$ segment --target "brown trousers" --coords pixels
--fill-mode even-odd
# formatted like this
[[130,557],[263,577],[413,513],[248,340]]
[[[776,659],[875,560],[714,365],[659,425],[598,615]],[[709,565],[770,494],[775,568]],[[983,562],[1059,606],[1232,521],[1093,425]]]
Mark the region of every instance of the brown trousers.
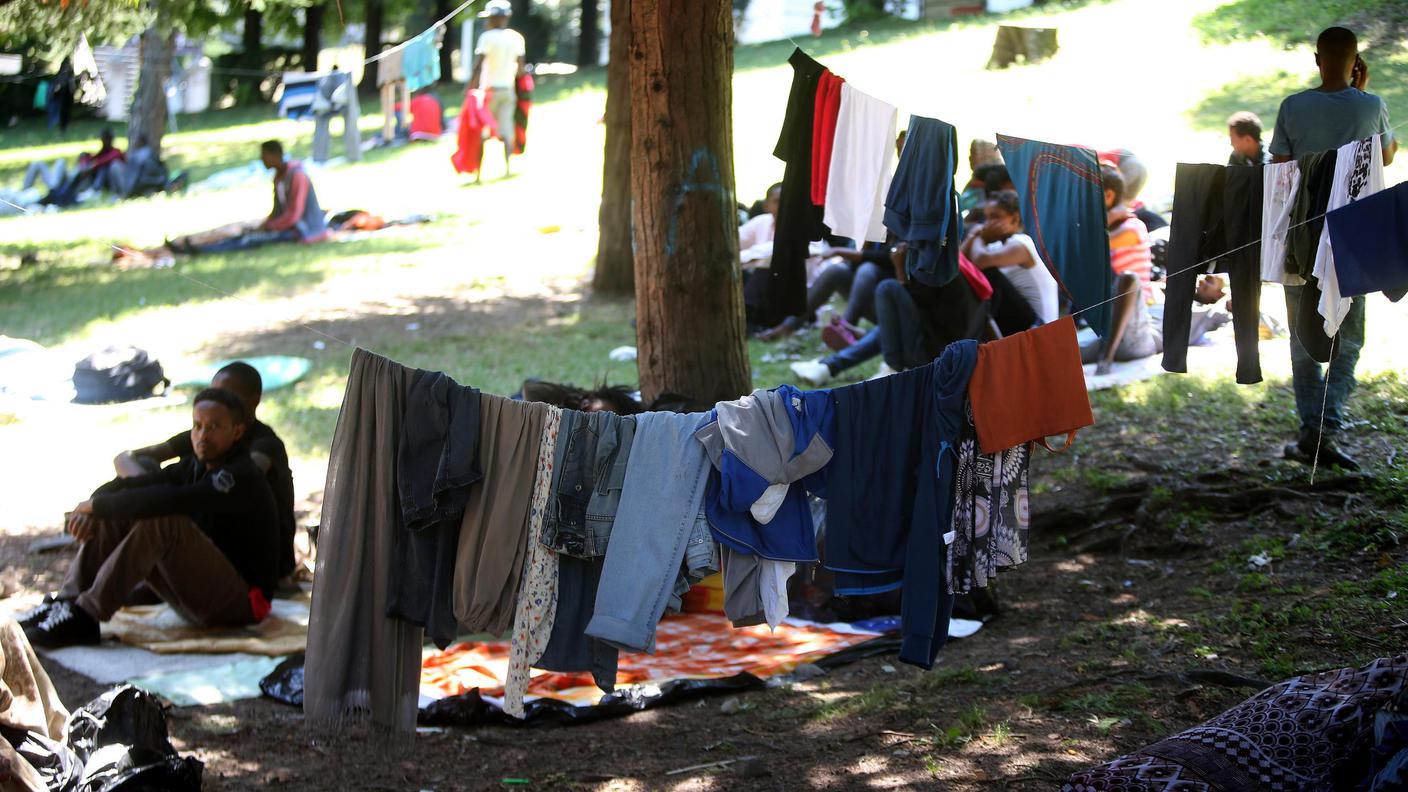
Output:
[[127,602],[139,584],[144,583],[183,618],[198,626],[243,626],[255,621],[249,597],[250,586],[214,543],[188,517],[178,515],[127,522],[96,520],[93,534],[80,547],[77,556],[71,564],[60,597],[76,598],[78,605],[99,621],[106,621]]

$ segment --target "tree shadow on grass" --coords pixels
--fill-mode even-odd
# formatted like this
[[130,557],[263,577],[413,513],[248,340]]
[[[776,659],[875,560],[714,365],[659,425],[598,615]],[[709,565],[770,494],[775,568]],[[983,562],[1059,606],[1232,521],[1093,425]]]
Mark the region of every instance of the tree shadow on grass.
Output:
[[306,356],[313,360],[312,370],[296,388],[267,398],[270,423],[278,429],[294,454],[325,456],[330,445],[340,400],[331,397],[344,389],[352,348],[362,347],[409,367],[447,372],[459,382],[494,394],[511,395],[529,378],[584,385],[606,382],[634,387],[637,380],[635,363],[611,361],[607,353],[617,346],[635,344],[630,300],[582,299],[575,292],[555,291],[544,296],[499,298],[487,300],[450,296],[424,297],[396,307],[395,313],[368,306],[332,318],[285,323],[272,329],[229,334],[213,339],[207,348],[211,360],[276,354]]
[[286,296],[315,285],[334,273],[337,262],[356,257],[410,254],[422,249],[422,243],[412,235],[399,235],[317,245],[275,245],[244,252],[193,257],[180,260],[174,269],[120,270],[108,264],[86,264],[78,254],[88,254],[88,262],[111,254],[105,242],[89,239],[73,240],[63,260],[43,262],[0,273],[0,332],[30,339],[46,345],[62,342],[82,332],[92,322],[117,320],[145,310],[233,296],[262,299]]

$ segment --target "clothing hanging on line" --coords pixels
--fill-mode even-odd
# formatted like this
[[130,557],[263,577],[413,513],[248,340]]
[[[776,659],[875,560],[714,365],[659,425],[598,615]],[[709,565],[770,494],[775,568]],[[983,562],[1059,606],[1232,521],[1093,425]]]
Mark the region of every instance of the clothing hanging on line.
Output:
[[471,633],[505,633],[513,627],[517,593],[526,561],[534,482],[543,426],[551,408],[546,404],[518,402],[497,396],[481,394],[479,456],[483,478],[472,490],[465,508],[458,544],[453,597],[454,612],[462,630]]
[[827,391],[804,393],[789,385],[771,391],[759,390],[739,400],[719,403],[696,436],[714,468],[704,505],[715,537],[720,543],[770,560],[806,563],[817,560],[814,534],[805,480],[831,461],[835,415]]
[[430,86],[439,81],[441,76],[439,48],[436,44],[438,33],[438,28],[431,28],[405,43],[401,50],[402,58],[402,72],[409,92],[414,92]]
[[1294,317],[1289,328],[1294,357],[1296,344],[1315,362],[1326,363],[1337,354],[1337,346],[1325,332],[1323,319],[1320,314],[1321,291],[1319,281],[1314,275],[1314,261],[1324,223],[1324,216],[1334,184],[1333,176],[1337,166],[1338,149],[1300,156],[1301,186],[1292,209],[1287,245],[1286,269],[1304,279],[1304,285],[1286,289],[1287,299],[1296,301],[1296,310],[1288,310],[1288,317]]
[[835,235],[852,239],[859,245],[867,241],[882,242],[886,240],[885,206],[895,168],[895,149],[897,109],[893,106],[865,94],[844,82],[840,87],[840,102],[834,133],[835,148],[829,160],[829,176],[823,184],[824,207],[823,222]]
[[841,102],[841,87],[845,80],[825,70],[818,80],[813,126],[811,187],[812,203],[817,206],[824,206],[828,189],[829,174],[837,132],[837,125]]
[[408,391],[415,371],[359,348],[352,355],[349,377],[332,442],[319,533],[319,549],[310,614],[305,668],[304,713],[313,729],[333,733],[357,722],[369,722],[377,733],[394,741],[409,739],[415,729],[423,632],[420,627],[387,616],[395,536],[405,529],[398,496],[397,459]]
[[[1052,323],[981,345],[968,392],[972,406],[980,452],[991,455],[1030,442],[1045,443],[1045,438],[1064,435],[1068,447],[1078,430],[1093,425],[1094,419],[1080,363],[1080,352],[1073,318],[1066,316]],[[1031,398],[1029,394],[1041,394],[1040,398]]]
[[1408,291],[1408,181],[1330,212],[1325,221],[1332,243],[1341,294],[1345,297],[1356,297],[1382,291],[1391,301],[1398,302]]
[[1261,254],[1261,277],[1263,281],[1302,286],[1304,280],[1286,272],[1286,248],[1290,216],[1300,185],[1300,169],[1298,161],[1293,160],[1264,166],[1263,202]]
[[774,326],[788,316],[806,315],[806,278],[805,261],[809,255],[809,243],[827,236],[822,225],[822,208],[812,202],[813,143],[818,85],[826,69],[798,48],[788,57],[794,74],[782,128],[773,154],[785,163],[771,259],[766,275],[765,297],[757,321],[767,326]]
[[417,370],[412,376],[406,400],[406,418],[397,453],[397,485],[404,529],[393,536],[393,568],[400,573],[393,575],[386,614],[425,628],[430,639],[442,650],[459,634],[451,598],[461,520],[473,486],[483,477],[479,468],[480,391],[461,386],[442,373]]
[[709,415],[650,412],[635,416],[637,425],[621,499],[612,530],[594,614],[585,634],[629,651],[653,653],[655,627],[669,606],[679,609],[679,599],[689,586],[718,570],[717,557],[703,511],[703,497],[710,467],[702,445],[693,438]]
[[905,141],[885,203],[884,224],[897,238],[909,244],[905,265],[909,278],[927,286],[940,287],[946,285],[958,275],[958,258],[962,235],[962,220],[959,211],[955,175],[957,164],[956,129],[943,121],[911,115]]
[[965,404],[964,419],[956,449],[957,459],[954,509],[947,560],[946,580],[951,594],[962,594],[987,586],[999,570],[1026,563],[1029,529],[1028,478],[1032,443],[1024,443],[993,454],[983,454],[979,448],[971,400]]
[[1040,257],[1056,278],[1074,310],[1080,310],[1091,328],[1102,337],[1107,337],[1112,317],[1112,281],[1102,179],[1096,154],[1092,149],[1058,145],[998,134],[998,144],[1021,201],[1024,225],[1036,243]]
[[562,409],[550,406],[544,420],[539,443],[527,534],[529,547],[522,576],[522,584],[517,596],[511,640],[510,659],[505,676],[504,711],[520,719],[525,717],[524,698],[528,686],[531,666],[541,660],[551,636],[558,602],[559,572],[559,555],[538,540],[547,508],[554,473],[553,462],[558,441]]
[[972,342],[961,342],[944,351],[946,359],[883,378],[832,390],[835,403],[836,441],[833,461],[827,475],[828,508],[823,564],[835,573],[837,594],[873,594],[902,587],[902,661],[928,668],[945,639],[953,598],[946,596],[943,532],[945,494],[940,481],[941,392],[959,378],[967,386],[965,354]]
[[[1347,144],[1338,149],[1332,187],[1326,207],[1327,213],[1384,190],[1384,178],[1382,152],[1379,136],[1375,136]],[[1323,223],[1316,251],[1313,273],[1322,289],[1317,311],[1324,319],[1324,331],[1327,336],[1336,335],[1351,306],[1351,298],[1342,297],[1331,240],[1327,226]]]

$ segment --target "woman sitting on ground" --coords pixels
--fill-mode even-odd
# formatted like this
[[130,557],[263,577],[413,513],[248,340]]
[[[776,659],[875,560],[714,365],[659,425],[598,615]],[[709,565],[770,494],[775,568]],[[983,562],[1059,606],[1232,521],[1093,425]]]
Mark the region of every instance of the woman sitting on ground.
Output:
[[1057,320],[1059,313],[1059,288],[1056,280],[1040,257],[1034,242],[1023,230],[1018,194],[1006,189],[992,195],[984,206],[985,223],[970,227],[960,251],[985,274],[993,288],[991,311],[1001,333],[1006,336]]

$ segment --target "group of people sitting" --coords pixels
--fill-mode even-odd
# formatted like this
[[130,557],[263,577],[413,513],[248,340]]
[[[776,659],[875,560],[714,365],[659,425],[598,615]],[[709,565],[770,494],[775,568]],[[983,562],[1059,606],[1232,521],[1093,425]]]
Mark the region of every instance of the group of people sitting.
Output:
[[72,166],[63,158],[51,162],[35,161],[28,165],[20,192],[26,192],[40,185],[47,191],[37,203],[65,207],[79,203],[91,194],[105,193],[119,199],[138,197],[164,191],[175,191],[186,185],[183,174],[173,178],[144,136],[139,135],[126,153],[114,144],[114,135],[109,127],[100,132],[100,146],[98,152],[82,154]]
[[[857,247],[852,240],[835,239],[814,243],[808,269],[807,315],[790,317],[771,327],[760,326],[758,318],[766,315],[766,277],[782,185],[772,185],[757,215],[740,226],[740,252],[745,306],[756,337],[766,341],[783,338],[816,321],[817,313],[838,293],[846,299],[845,310],[822,325],[821,338],[834,352],[821,359],[792,363],[793,374],[817,387],[865,361],[881,356],[879,376],[928,363],[953,340],[1001,337],[1057,320],[1063,308],[1060,284],[1024,227],[1019,197],[996,144],[978,139],[969,149],[972,176],[959,197],[966,228],[960,251],[960,277],[939,288],[907,279],[905,267],[906,243],[895,239]],[[1102,152],[1101,167],[1110,246],[1110,273],[1115,299],[1111,333],[1082,346],[1083,363],[1095,364],[1097,373],[1108,373],[1114,363],[1151,356],[1162,351],[1160,291],[1154,288],[1153,245],[1149,231],[1169,224],[1137,199],[1148,174],[1142,162],[1128,151]],[[1199,300],[1214,303],[1224,292],[1211,280],[1199,289]],[[1216,325],[1216,321],[1195,323],[1199,336]],[[1209,316],[1227,318],[1215,310]]]
[[80,544],[60,590],[20,621],[32,645],[49,648],[99,643],[101,625],[125,605],[166,603],[185,620],[200,626],[241,626],[259,622],[269,613],[271,598],[295,568],[293,486],[285,445],[273,430],[255,417],[262,395],[262,378],[254,367],[239,361],[223,367],[193,400],[191,428],[155,445],[119,454],[114,461],[117,477],[99,487],[66,516],[66,529]]

